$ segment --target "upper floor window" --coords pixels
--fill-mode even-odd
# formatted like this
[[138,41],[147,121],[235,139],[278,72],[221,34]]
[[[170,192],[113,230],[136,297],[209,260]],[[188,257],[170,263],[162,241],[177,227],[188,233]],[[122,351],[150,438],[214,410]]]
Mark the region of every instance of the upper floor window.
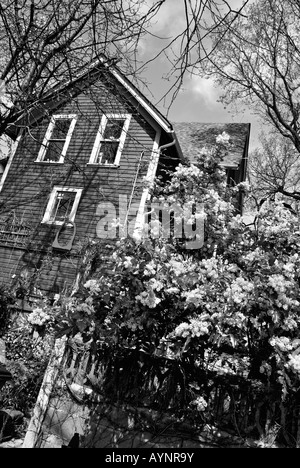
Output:
[[48,204],[43,218],[42,223],[51,224],[61,225],[68,221],[68,220],[74,222],[76,213],[81,195],[82,193],[82,189],[76,188],[71,188],[55,186],[52,190]]
[[102,116],[100,125],[89,162],[93,164],[110,165],[118,165],[120,161],[121,155],[124,145],[129,126],[131,115],[127,114],[107,114]]
[[43,141],[36,162],[63,163],[71,138],[76,122],[77,116],[73,114],[69,114],[67,115],[53,115],[50,122]]

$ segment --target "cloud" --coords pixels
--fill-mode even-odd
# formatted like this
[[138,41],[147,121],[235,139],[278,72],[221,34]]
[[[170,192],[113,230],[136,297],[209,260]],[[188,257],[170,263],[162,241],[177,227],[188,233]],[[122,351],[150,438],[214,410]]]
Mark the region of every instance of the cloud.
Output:
[[[179,31],[178,27],[181,29],[184,24],[185,20],[184,11],[184,2],[181,0],[174,0],[170,1],[166,1],[160,8],[157,14],[152,22],[151,32],[154,34],[158,34],[164,36],[162,37],[175,36],[173,35]],[[157,0],[148,1],[148,4],[153,5],[151,4],[157,3]]]
[[192,76],[191,80],[191,84],[190,88],[192,92],[193,92],[207,105],[212,105],[216,106],[219,105],[217,101],[219,97],[219,93],[217,89],[214,84],[214,80],[210,79]]
[[[186,22],[184,6],[184,2],[181,0],[168,0],[162,4],[156,14],[151,21],[151,27],[147,28],[150,33],[145,36],[140,40],[139,47],[139,55],[145,59],[152,57],[169,44],[176,36],[184,31],[186,27]],[[149,7],[158,2],[155,0],[148,0],[140,10],[145,14]],[[178,40],[172,44],[172,53],[179,53],[180,49],[180,40]],[[169,53],[167,49],[165,53]]]

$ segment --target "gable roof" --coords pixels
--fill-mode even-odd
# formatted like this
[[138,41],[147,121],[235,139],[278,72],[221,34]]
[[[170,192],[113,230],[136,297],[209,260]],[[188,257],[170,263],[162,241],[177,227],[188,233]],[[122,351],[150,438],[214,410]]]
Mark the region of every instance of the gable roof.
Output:
[[225,131],[230,137],[230,148],[223,161],[223,166],[228,168],[237,169],[242,159],[247,157],[248,146],[250,130],[250,123],[212,123],[190,122],[174,122],[173,126],[184,156],[186,158],[191,162],[195,162],[197,156],[204,147],[211,148],[216,142],[216,137]]
[[[167,134],[173,134],[174,132],[172,125],[168,120],[143,94],[125,75],[115,64],[115,61],[108,59],[105,55],[101,54],[99,58],[86,66],[81,68],[72,80],[65,80],[61,83],[52,87],[51,89],[44,93],[38,101],[32,100],[35,102],[25,111],[19,111],[17,120],[12,123],[12,127],[22,122],[22,116],[29,111],[34,113],[34,118],[37,119],[38,115],[42,113],[43,105],[50,105],[54,107],[60,105],[62,101],[65,92],[67,100],[73,97],[85,88],[93,84],[101,75],[105,71],[115,78],[129,93],[129,94],[137,103],[141,111],[148,114],[148,116],[158,124],[160,128],[164,130]],[[16,136],[14,129],[8,129],[7,134],[12,137]],[[73,92],[69,93],[71,89]]]
[[105,69],[114,76],[117,80],[131,95],[151,116],[160,126],[164,130],[168,133],[173,131],[172,125],[168,120],[151,102],[125,75],[116,64],[116,60],[107,58],[104,54],[100,54],[97,59],[81,69],[77,74],[72,81],[69,80],[53,88],[50,92],[52,94],[62,91],[68,87],[73,86],[80,81],[85,82],[93,72],[101,72]]
[[98,60],[98,64],[103,64],[130,93],[154,119],[167,133],[173,132],[173,128],[171,123],[167,119],[151,102],[148,98],[146,98],[142,92],[130,82],[120,69],[115,65],[110,63],[104,55]]
[[[43,106],[48,105],[52,112],[63,103],[63,95],[67,101],[85,88],[93,84],[102,75],[104,71],[112,76],[129,94],[131,98],[136,104],[137,109],[151,125],[164,131],[172,143],[174,142],[180,159],[184,158],[172,124],[130,80],[125,75],[116,65],[116,61],[108,58],[102,53],[95,61],[80,69],[72,80],[66,80],[59,84],[54,86],[41,97],[39,101],[35,102],[25,111],[20,111],[18,117],[6,131],[7,135],[15,140],[24,121],[25,114],[37,121],[43,114]],[[28,126],[28,120],[24,125]]]
[[[223,161],[225,167],[237,168],[243,157],[247,157],[248,144],[250,129],[250,124],[232,123],[212,123],[190,122],[176,122],[172,124],[130,80],[125,75],[116,65],[114,60],[110,60],[103,53],[99,58],[86,67],[82,67],[77,74],[72,80],[67,80],[60,84],[55,86],[41,97],[41,101],[54,107],[60,104],[62,100],[62,95],[66,92],[66,99],[76,95],[82,88],[90,85],[100,77],[104,70],[113,76],[129,93],[131,97],[138,105],[139,111],[147,118],[166,133],[175,144],[176,149],[180,159],[182,160],[186,159],[193,163],[196,159],[196,156],[204,146],[209,147],[216,143],[216,137],[224,131],[230,135],[230,141],[232,145],[228,154]],[[34,115],[34,120],[41,112],[42,106],[33,105],[31,109],[27,109]],[[12,128],[7,134],[15,139],[17,135]],[[12,126],[22,122],[22,112],[19,118]]]

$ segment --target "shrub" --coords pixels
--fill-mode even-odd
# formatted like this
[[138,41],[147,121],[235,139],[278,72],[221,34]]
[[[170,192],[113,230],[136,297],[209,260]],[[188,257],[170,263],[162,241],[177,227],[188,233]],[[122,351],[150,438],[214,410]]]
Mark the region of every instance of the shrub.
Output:
[[0,336],[1,336],[5,333],[7,325],[9,321],[10,313],[10,305],[12,305],[14,301],[12,294],[8,291],[6,287],[2,285],[0,285]]

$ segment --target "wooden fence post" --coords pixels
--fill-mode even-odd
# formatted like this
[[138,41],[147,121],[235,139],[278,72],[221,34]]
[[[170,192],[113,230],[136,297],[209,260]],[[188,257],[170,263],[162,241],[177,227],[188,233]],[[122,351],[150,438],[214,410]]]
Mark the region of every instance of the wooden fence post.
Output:
[[64,356],[66,342],[66,338],[63,338],[56,340],[53,353],[48,364],[43,380],[29,425],[25,437],[22,448],[34,448],[38,439],[46,413],[52,391],[58,375]]

